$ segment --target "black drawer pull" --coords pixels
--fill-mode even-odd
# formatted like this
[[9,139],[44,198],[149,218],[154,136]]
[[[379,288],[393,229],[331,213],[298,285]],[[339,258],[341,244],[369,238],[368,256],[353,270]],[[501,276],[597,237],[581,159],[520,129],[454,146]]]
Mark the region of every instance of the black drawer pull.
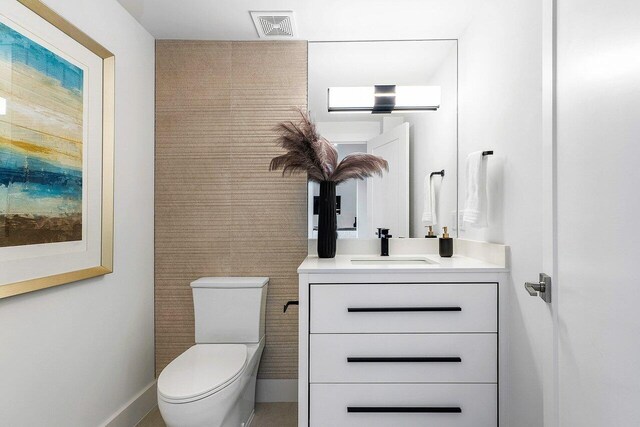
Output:
[[462,413],[462,409],[459,407],[347,407],[347,412],[352,413]]
[[351,312],[416,312],[457,312],[462,311],[462,308],[458,306],[436,306],[434,307],[348,307],[346,311]]
[[353,363],[383,362],[392,362],[427,363],[450,362],[462,362],[461,357],[347,357],[347,361]]

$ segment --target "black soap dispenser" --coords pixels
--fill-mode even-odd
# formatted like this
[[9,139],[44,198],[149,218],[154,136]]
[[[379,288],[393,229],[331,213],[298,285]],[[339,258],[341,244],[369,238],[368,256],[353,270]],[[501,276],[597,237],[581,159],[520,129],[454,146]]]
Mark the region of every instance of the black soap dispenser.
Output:
[[444,226],[443,229],[443,234],[439,241],[439,253],[441,257],[451,257],[453,254],[453,239],[449,237],[448,231],[448,227]]

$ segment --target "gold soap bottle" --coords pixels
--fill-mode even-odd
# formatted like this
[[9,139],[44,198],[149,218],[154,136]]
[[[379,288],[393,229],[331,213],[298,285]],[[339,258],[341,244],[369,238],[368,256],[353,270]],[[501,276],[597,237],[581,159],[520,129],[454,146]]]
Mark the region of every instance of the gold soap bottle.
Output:
[[428,226],[428,230],[426,236],[425,234],[425,238],[435,238],[438,236],[434,233],[433,228],[433,226]]

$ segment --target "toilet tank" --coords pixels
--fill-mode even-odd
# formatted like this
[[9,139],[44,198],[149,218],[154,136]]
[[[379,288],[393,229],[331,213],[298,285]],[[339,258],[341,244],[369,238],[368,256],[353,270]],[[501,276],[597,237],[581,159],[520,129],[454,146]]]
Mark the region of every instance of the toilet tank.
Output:
[[265,333],[265,318],[267,290],[269,278],[265,277],[203,277],[191,283],[194,303],[195,323],[195,343],[258,343]]

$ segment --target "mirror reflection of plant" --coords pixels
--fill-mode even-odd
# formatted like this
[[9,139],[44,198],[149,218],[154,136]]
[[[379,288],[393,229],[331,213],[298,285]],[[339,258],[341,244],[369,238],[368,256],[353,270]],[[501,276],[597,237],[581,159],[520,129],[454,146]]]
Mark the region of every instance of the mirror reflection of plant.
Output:
[[276,128],[279,134],[275,143],[286,150],[285,154],[275,157],[271,161],[269,171],[282,169],[282,174],[307,173],[308,179],[315,182],[330,181],[338,184],[350,179],[363,179],[376,175],[382,176],[384,170],[388,171],[388,162],[381,157],[365,153],[352,153],[347,155],[338,164],[338,153],[334,145],[318,134],[316,127],[305,111],[300,110],[301,120],[297,123],[286,121],[279,124]]

